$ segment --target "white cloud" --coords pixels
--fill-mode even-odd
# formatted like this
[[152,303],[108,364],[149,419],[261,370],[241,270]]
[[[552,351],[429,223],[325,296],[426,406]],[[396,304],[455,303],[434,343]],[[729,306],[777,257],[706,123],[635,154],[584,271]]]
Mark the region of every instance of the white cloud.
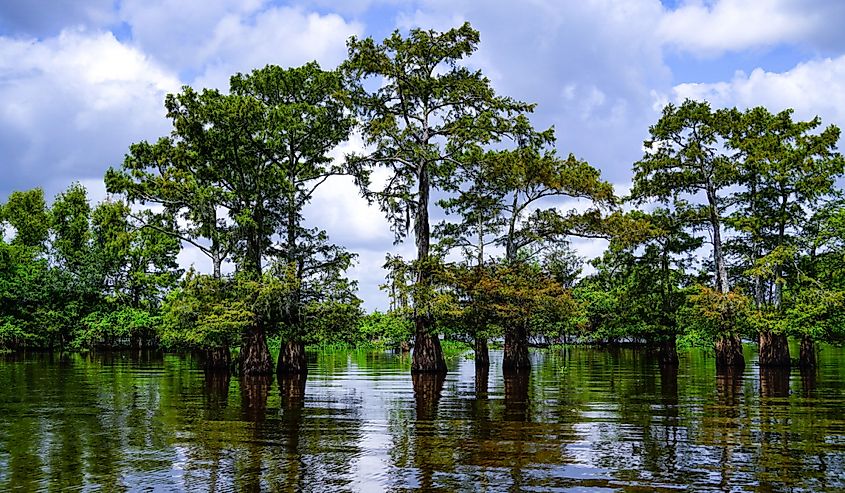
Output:
[[726,51],[733,51],[801,40],[817,27],[820,20],[813,9],[808,9],[806,3],[787,0],[722,0],[707,2],[697,0],[688,2],[674,10],[668,11],[661,17],[657,34],[662,41],[679,49],[705,55],[716,55]]
[[132,42],[182,74],[183,78],[194,86],[227,89],[230,75],[271,64],[290,66],[316,60],[326,67],[332,67],[342,60],[346,52],[345,42],[348,37],[362,32],[363,27],[355,22],[348,22],[337,14],[320,14],[297,7],[276,7],[263,0],[236,2],[221,0],[159,0],[155,2],[130,0],[121,5],[121,15],[132,27]]
[[106,167],[117,164],[131,142],[165,133],[166,125],[162,103],[165,93],[179,88],[179,79],[142,53],[117,41],[111,33],[92,33],[81,30],[69,30],[46,40],[0,38],[0,145],[7,163],[2,193],[8,193],[13,188],[31,187],[33,179],[52,193],[64,188],[72,181],[101,176]]
[[687,83],[674,86],[673,96],[676,101],[681,101],[686,98],[708,101],[716,107],[736,107],[745,108],[762,105],[775,112],[787,108],[795,109],[797,117],[807,119],[818,115],[827,123],[845,124],[845,55],[835,58],[830,58],[802,63],[785,72],[768,72],[758,68],[748,74],[737,72],[732,80],[714,83]]
[[265,0],[123,0],[120,4],[118,16],[131,27],[132,42],[141,49],[175,70],[187,71],[200,69],[209,60],[198,56],[198,48],[206,43],[222,19],[233,17],[247,17],[252,15],[263,7]]
[[267,9],[250,18],[233,15],[223,17],[216,26],[210,39],[203,43],[197,54],[201,58],[209,61],[204,71],[195,81],[195,86],[227,88],[229,76],[237,72],[244,72],[270,64],[285,66],[299,65],[316,59],[324,68],[332,68],[341,62],[346,54],[346,41],[351,35],[360,34],[362,27],[356,23],[347,23],[342,17],[333,14],[323,15],[286,7]]
[[533,0],[529,2],[449,0],[423,0],[397,17],[402,28],[417,26],[446,30],[467,19],[482,34],[479,49],[468,61],[491,79],[498,93],[538,104],[534,120],[537,127],[555,126],[560,152],[564,154],[571,152],[601,168],[607,177],[616,180],[629,179],[630,164],[639,157],[637,151],[648,127],[659,115],[652,107],[651,89],[669,90],[671,73],[664,64],[661,42],[653,35],[664,9],[658,0],[592,0],[580,2],[562,2],[555,0]]

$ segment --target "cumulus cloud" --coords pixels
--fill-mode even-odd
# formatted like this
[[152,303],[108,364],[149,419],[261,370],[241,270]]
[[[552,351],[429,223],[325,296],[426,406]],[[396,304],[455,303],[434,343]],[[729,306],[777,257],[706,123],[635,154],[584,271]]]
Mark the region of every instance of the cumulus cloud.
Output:
[[229,16],[223,17],[214,29],[213,34],[201,47],[196,55],[209,61],[202,73],[197,78],[193,84],[202,87],[227,87],[230,75],[237,72],[244,72],[270,64],[293,66],[316,60],[325,68],[333,68],[343,60],[346,54],[346,41],[351,35],[360,34],[362,27],[356,23],[348,23],[341,17],[333,14],[323,15],[308,13],[296,8],[273,8],[264,11],[252,18]]
[[0,38],[0,144],[4,157],[4,180],[0,192],[3,196],[13,189],[42,185],[52,192],[67,185],[70,181],[101,176],[105,168],[118,163],[129,143],[165,131],[162,104],[164,94],[179,87],[178,79],[141,52],[122,44],[110,33],[90,33],[83,30],[69,30],[46,40]]
[[835,57],[801,63],[786,72],[770,72],[757,68],[749,74],[737,72],[732,80],[713,83],[686,83],[675,86],[672,92],[674,100],[681,101],[687,98],[699,100],[706,100],[718,107],[736,107],[745,108],[762,105],[773,111],[789,108],[795,109],[798,117],[807,119],[819,115],[828,123],[845,124],[845,56]]
[[815,26],[815,20],[793,2],[785,0],[722,0],[714,2],[699,1],[688,2],[676,9],[667,12],[661,18],[657,32],[663,41],[684,50],[706,54],[712,54],[797,40]]
[[796,44],[808,47],[826,49],[842,46],[842,37],[838,32],[845,9],[843,2],[824,0],[688,0],[675,9],[667,9],[661,17],[656,34],[662,42],[678,50],[702,56],[715,56],[728,52],[771,47],[786,44]]
[[261,0],[238,2],[222,0],[159,0],[154,2],[129,0],[121,5],[120,16],[132,28],[132,43],[181,74],[185,81],[199,87],[227,88],[230,75],[273,64],[284,66],[297,65],[314,60],[329,68],[341,61],[346,53],[345,42],[348,37],[362,32],[363,26],[356,22],[348,22],[336,13],[322,14],[307,11],[301,7],[277,6]]
[[175,70],[182,72],[188,72],[200,69],[208,60],[198,56],[198,49],[212,36],[217,25],[224,19],[249,16],[260,10],[264,4],[265,0],[246,0],[242,1],[220,0],[124,0],[120,3],[118,16],[131,27],[131,38],[133,44]]
[[45,38],[54,36],[68,27],[85,27],[96,28],[115,23],[117,19],[113,0],[60,1],[50,0],[28,0],[24,2],[6,1],[0,3],[0,32],[8,34],[30,37]]
[[658,0],[638,0],[567,2],[552,0],[534,0],[529,4],[506,1],[475,2],[467,0],[424,0],[397,16],[398,24],[404,28],[422,26],[444,30],[468,19],[481,34],[480,49],[468,62],[483,70],[499,93],[526,101],[539,103],[534,119],[538,127],[555,126],[561,153],[572,152],[602,169],[607,177],[616,180],[627,180],[644,132],[657,115],[652,106],[651,90],[657,88],[670,89],[671,72],[664,63],[661,42],[653,34],[663,10]]

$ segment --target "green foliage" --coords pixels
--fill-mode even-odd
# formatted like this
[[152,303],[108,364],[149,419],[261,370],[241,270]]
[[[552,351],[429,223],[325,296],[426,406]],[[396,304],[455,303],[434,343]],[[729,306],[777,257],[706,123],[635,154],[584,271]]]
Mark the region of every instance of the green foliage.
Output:
[[159,317],[146,310],[123,306],[111,310],[94,312],[87,315],[82,319],[82,329],[73,342],[73,347],[95,347],[102,346],[109,348],[124,346],[128,347],[134,342],[148,344],[154,340],[156,330],[159,326],[161,321]]
[[49,216],[45,202],[43,190],[38,188],[27,191],[20,191],[12,192],[3,208],[2,219],[15,229],[15,234],[11,243],[43,251],[49,232]]
[[[768,332],[835,342],[845,342],[845,202],[837,185],[845,172],[845,161],[836,149],[841,131],[818,120],[795,121],[791,109],[772,114],[767,108],[713,109],[706,101],[667,105],[649,132],[627,203],[644,209],[622,212],[612,187],[595,167],[575,156],[558,153],[553,129],[535,130],[527,117],[535,106],[496,94],[489,79],[465,61],[478,48],[480,33],[467,24],[444,32],[416,29],[381,40],[350,38],[347,59],[337,71],[324,71],[314,62],[288,69],[272,65],[230,78],[229,90],[184,88],[164,101],[172,132],[157,141],[131,144],[120,169],[109,169],[105,178],[109,199],[93,207],[78,182],[57,196],[48,209],[42,189],[12,192],[0,212],[0,348],[96,347],[162,343],[166,348],[229,349],[256,339],[253,330],[286,342],[404,347],[416,331],[429,330],[456,340],[530,334],[547,342],[629,340],[697,345],[723,337]],[[304,215],[317,189],[340,175],[352,175],[365,197],[383,211],[398,243],[414,232],[416,259],[388,255],[385,265],[391,310],[364,315],[354,282],[345,277],[356,258]],[[573,237],[605,238],[610,244],[589,275],[567,242]],[[184,241],[210,258],[213,274],[183,273],[175,261]],[[341,162],[330,155],[357,129],[367,148]],[[448,217],[432,230],[429,224],[432,192]],[[561,198],[579,200],[584,207],[564,211]],[[712,255],[699,255],[703,245],[712,245]],[[223,275],[226,263],[234,264],[235,274]],[[370,179],[385,170],[385,181]],[[155,212],[137,206],[154,203]]]
[[406,344],[411,340],[411,336],[413,332],[413,322],[406,316],[392,312],[383,313],[379,311],[375,311],[360,318],[358,329],[361,337],[364,341],[390,348],[399,348],[401,345]]
[[[233,281],[217,279],[211,276],[199,275],[192,271],[187,274],[180,288],[172,291],[167,297],[162,308],[162,321],[160,335],[162,343],[166,348],[185,348],[214,349],[235,345],[244,329],[252,324],[255,314],[247,300],[235,295],[238,290]],[[241,292],[248,288],[240,287]]]
[[67,190],[56,197],[50,210],[50,224],[54,235],[53,244],[57,261],[72,273],[78,274],[85,264],[90,254],[90,225],[91,209],[86,189],[78,183],[74,183]]

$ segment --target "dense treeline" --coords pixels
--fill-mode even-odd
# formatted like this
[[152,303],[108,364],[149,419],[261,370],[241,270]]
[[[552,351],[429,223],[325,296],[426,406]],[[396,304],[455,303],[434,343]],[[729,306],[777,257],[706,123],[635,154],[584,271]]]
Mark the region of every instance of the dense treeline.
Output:
[[[800,339],[800,364],[814,366],[816,342],[841,342],[843,335],[845,204],[837,186],[845,167],[837,148],[839,129],[818,120],[796,121],[791,111],[714,109],[702,101],[668,105],[649,132],[629,196],[618,197],[596,168],[574,156],[557,153],[553,129],[537,130],[528,118],[535,106],[496,93],[487,77],[462,63],[478,47],[479,33],[466,24],[446,32],[413,30],[404,38],[398,31],[382,42],[351,38],[348,58],[337,70],[325,71],[315,63],[288,69],[272,66],[232,77],[228,91],[186,88],[164,101],[173,132],[157,141],[132,144],[121,167],[106,172],[107,200],[92,206],[83,187],[75,183],[48,204],[41,189],[12,193],[0,211],[0,347],[62,349],[157,346],[204,351],[208,369],[237,367],[247,375],[274,371],[268,340],[280,342],[277,373],[306,373],[305,344],[367,343],[405,349],[413,344],[413,372],[446,372],[441,337],[473,342],[477,366],[488,366],[488,341],[503,341],[506,372],[529,368],[529,344],[647,342],[668,366],[678,363],[676,344],[713,344],[720,369],[744,366],[741,338],[759,340],[761,366],[790,366],[788,337]],[[364,197],[383,211],[398,242],[413,238],[417,258],[386,257],[389,312],[364,315],[354,282],[345,276],[356,255],[335,243],[302,213],[317,190],[339,175],[353,176]],[[610,245],[588,273],[569,243],[575,237],[608,239]],[[210,258],[212,272],[182,271],[176,258],[186,244]],[[362,136],[365,149],[336,161],[329,154],[354,134]],[[447,220],[432,225],[431,212],[438,205]]]

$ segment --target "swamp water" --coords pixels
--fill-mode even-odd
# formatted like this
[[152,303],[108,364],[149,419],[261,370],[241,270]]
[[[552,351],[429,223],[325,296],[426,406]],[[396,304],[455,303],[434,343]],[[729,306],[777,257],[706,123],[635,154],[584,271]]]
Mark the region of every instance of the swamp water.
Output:
[[492,352],[490,374],[476,374],[472,359],[449,360],[450,374],[444,379],[409,375],[409,356],[363,351],[313,353],[307,382],[298,378],[206,379],[191,356],[128,353],[0,356],[0,491],[407,491],[647,491],[658,490],[845,491],[845,349],[824,347],[816,372],[759,371],[752,346],[745,349],[749,363],[742,374],[716,376],[713,360],[700,351],[682,352],[678,371],[661,371],[655,360],[640,350],[576,348],[532,353],[534,368],[530,374],[502,378],[500,353]]

